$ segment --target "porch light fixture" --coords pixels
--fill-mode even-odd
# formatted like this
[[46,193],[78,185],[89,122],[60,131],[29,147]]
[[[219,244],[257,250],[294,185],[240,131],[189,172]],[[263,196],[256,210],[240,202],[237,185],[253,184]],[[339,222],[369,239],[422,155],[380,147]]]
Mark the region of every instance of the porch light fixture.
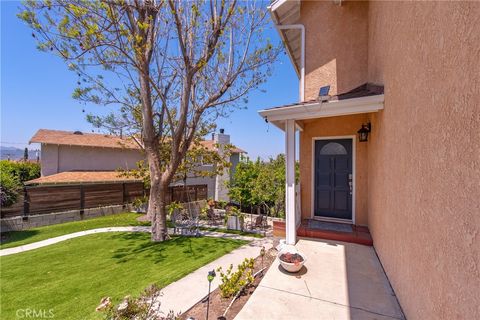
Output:
[[359,136],[359,141],[362,142],[367,142],[368,140],[368,135],[371,131],[371,124],[370,122],[366,124],[362,124],[362,125],[361,129],[357,131],[357,132]]

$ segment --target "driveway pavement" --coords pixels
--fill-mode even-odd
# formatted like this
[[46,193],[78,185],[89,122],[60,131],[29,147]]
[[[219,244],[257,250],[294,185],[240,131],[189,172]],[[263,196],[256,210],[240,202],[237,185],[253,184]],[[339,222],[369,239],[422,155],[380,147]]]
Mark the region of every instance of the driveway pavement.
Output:
[[288,274],[279,266],[278,259],[274,262],[256,290],[235,319],[239,320],[256,319],[379,319],[383,320],[398,319],[404,319],[400,306],[378,259],[372,247],[348,243],[324,240],[318,241],[300,239],[296,245],[297,249],[306,255],[307,261],[301,271],[297,274]]

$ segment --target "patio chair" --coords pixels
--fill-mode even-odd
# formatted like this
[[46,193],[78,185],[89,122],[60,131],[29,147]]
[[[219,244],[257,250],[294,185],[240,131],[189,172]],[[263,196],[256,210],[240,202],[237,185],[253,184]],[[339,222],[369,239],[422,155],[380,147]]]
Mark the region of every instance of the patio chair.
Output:
[[192,205],[187,205],[187,210],[175,210],[172,214],[172,222],[174,226],[174,232],[176,235],[178,230],[182,235],[197,236],[199,235],[198,227],[199,223],[199,210],[196,210]]
[[251,230],[258,229],[264,230],[268,228],[268,223],[267,216],[263,214],[261,214],[257,216],[252,220],[248,223],[247,228]]

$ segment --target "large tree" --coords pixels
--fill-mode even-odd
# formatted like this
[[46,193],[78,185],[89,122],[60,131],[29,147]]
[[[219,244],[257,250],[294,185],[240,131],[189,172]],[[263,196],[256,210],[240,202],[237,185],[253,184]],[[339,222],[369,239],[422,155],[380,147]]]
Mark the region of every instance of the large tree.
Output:
[[78,87],[74,92],[74,97],[83,101],[99,104],[120,106],[118,111],[105,117],[91,116],[90,120],[138,138],[139,144],[144,148],[149,169],[150,181],[149,215],[152,219],[152,240],[161,241],[167,238],[165,196],[169,185],[194,145],[198,145],[200,137],[212,129],[217,118],[228,115],[232,110],[241,106],[248,93],[262,84],[270,73],[270,68],[279,51],[279,46],[273,46],[263,35],[267,21],[263,3],[219,0],[206,1],[126,0],[121,1],[59,0],[25,2],[19,17],[31,26],[40,50],[51,51],[61,56],[78,76]]

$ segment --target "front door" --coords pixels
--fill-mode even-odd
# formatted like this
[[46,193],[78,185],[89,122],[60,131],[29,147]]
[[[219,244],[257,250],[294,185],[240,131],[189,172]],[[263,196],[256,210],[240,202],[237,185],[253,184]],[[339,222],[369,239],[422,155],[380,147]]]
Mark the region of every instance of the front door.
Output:
[[352,164],[352,139],[331,139],[327,140],[315,140],[314,161],[315,161],[314,172],[314,216],[352,220],[352,189],[353,185]]

